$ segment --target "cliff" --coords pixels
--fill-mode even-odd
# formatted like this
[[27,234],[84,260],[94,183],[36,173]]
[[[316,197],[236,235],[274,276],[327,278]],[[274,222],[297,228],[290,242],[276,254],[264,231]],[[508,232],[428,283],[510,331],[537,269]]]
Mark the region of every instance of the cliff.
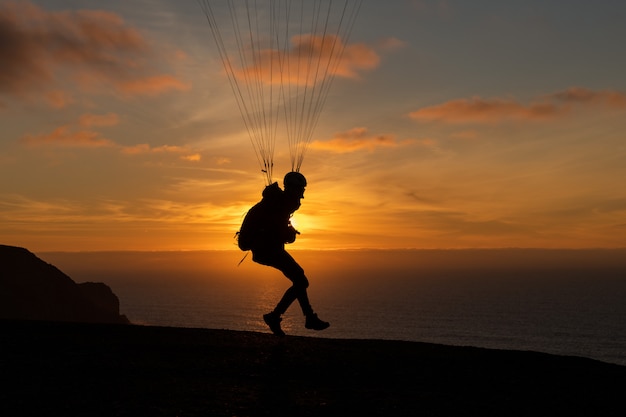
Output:
[[0,245],[0,318],[34,320],[98,323],[112,323],[129,324],[128,319],[119,313],[119,299],[108,286],[102,283],[86,283],[78,284],[54,266],[45,262],[24,248]]

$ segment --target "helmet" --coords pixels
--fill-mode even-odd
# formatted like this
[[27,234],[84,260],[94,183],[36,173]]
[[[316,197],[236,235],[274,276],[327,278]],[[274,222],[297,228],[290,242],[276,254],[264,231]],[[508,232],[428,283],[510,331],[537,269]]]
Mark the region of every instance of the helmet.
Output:
[[293,171],[286,174],[283,181],[284,187],[286,189],[304,189],[307,185],[306,178],[302,174],[298,172]]

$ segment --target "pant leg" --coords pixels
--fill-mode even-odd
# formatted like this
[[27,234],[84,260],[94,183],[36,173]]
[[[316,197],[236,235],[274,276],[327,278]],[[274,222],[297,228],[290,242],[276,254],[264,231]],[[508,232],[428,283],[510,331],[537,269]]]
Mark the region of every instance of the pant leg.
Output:
[[274,310],[277,314],[284,314],[290,305],[297,299],[304,315],[309,315],[314,313],[309,301],[307,290],[309,283],[302,268],[288,252],[283,249],[278,251],[274,251],[267,253],[261,253],[253,251],[253,261],[264,265],[273,267],[281,271],[293,284],[290,288],[288,288]]

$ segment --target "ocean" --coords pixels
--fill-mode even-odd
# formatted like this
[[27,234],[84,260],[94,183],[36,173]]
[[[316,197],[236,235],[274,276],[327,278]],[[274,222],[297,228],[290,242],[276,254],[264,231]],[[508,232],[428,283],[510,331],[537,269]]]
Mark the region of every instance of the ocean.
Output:
[[[626,366],[626,250],[577,250],[488,249],[482,250],[439,250],[291,251],[304,268],[310,281],[309,296],[319,317],[330,322],[331,327],[321,332],[307,331],[297,302],[284,316],[283,327],[287,334],[331,338],[400,340],[501,349],[526,350],[590,358]],[[249,256],[237,265],[245,253],[232,251],[208,251],[204,252],[121,252],[37,253],[41,259],[54,265],[77,282],[105,282],[120,299],[120,309],[133,323],[147,325],[240,330],[269,332],[261,316],[271,310],[290,283],[279,271],[253,263]]]

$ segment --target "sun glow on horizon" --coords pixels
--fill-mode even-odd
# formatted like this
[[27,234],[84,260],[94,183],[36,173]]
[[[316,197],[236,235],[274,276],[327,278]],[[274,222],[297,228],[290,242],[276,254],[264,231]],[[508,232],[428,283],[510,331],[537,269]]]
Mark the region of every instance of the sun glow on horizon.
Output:
[[[555,2],[505,4],[496,11],[460,1],[441,9],[427,2],[365,2],[348,43],[362,49],[350,49],[340,76],[332,84],[303,165],[308,184],[302,206],[293,216],[294,227],[301,232],[291,249],[497,248],[512,247],[563,248],[626,248],[626,173],[624,135],[626,128],[626,60],[620,40],[626,37],[621,2],[595,7],[585,4],[565,10]],[[217,51],[211,47],[211,31],[196,2],[160,2],[158,7],[138,7],[120,0],[71,3],[54,0],[0,1],[0,45],[6,45],[0,87],[0,243],[36,251],[201,250],[237,250],[234,237],[248,209],[260,200],[265,181]],[[283,123],[277,123],[274,173],[279,183],[290,164],[288,140]],[[580,22],[587,24],[593,34],[580,43]],[[528,26],[539,15],[544,16],[540,24]]]

